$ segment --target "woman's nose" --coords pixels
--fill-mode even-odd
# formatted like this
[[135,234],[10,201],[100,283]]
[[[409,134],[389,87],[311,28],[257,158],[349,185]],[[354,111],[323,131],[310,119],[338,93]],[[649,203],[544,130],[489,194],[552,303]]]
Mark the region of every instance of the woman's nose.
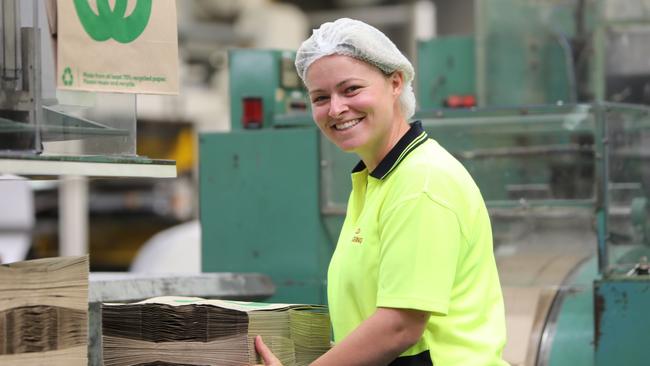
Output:
[[348,110],[348,106],[346,101],[344,100],[346,99],[339,96],[333,95],[330,99],[329,109],[329,113],[328,113],[331,118],[337,118],[344,112]]

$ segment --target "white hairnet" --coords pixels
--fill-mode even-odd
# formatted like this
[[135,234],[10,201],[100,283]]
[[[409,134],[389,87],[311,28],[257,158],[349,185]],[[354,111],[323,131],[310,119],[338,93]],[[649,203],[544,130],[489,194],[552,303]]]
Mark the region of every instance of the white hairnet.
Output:
[[366,62],[377,67],[386,74],[390,74],[396,71],[400,71],[404,79],[404,87],[400,99],[401,110],[407,120],[414,115],[415,107],[415,97],[412,86],[414,71],[413,67],[406,57],[402,54],[391,40],[379,30],[363,22],[347,18],[342,18],[332,22],[323,23],[319,28],[314,30],[310,38],[303,42],[296,53],[295,65],[299,76],[304,82],[307,70],[312,63],[322,57],[335,54],[349,56]]

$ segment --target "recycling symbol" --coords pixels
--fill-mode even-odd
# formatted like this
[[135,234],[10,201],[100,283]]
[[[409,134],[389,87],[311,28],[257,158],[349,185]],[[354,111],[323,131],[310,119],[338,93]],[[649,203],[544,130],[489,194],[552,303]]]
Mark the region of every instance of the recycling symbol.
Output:
[[71,86],[73,82],[73,77],[72,72],[70,67],[66,67],[64,70],[62,77],[62,80],[65,86]]

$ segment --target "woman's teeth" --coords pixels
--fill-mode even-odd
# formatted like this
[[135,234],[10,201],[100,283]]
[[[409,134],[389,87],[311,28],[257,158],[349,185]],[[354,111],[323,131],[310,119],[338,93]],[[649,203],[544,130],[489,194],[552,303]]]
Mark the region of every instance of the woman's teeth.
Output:
[[361,119],[355,119],[342,123],[341,123],[334,125],[334,128],[339,131],[346,130],[356,125],[360,122]]

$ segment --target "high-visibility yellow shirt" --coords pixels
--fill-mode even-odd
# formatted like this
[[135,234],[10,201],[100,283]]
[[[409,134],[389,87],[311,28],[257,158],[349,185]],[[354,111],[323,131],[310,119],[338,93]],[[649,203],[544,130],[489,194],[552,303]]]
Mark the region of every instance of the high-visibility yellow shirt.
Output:
[[401,356],[413,356],[428,351],[434,365],[451,366],[487,366],[508,365],[501,357],[506,337],[503,300],[493,252],[491,225],[481,193],[466,169],[434,140],[429,139],[419,122],[414,122],[406,134],[371,173],[360,162],[352,174],[352,190],[348,204],[347,215],[328,272],[328,292],[329,306],[336,343],[342,340],[380,307],[422,310],[432,314],[421,339],[405,352]]

